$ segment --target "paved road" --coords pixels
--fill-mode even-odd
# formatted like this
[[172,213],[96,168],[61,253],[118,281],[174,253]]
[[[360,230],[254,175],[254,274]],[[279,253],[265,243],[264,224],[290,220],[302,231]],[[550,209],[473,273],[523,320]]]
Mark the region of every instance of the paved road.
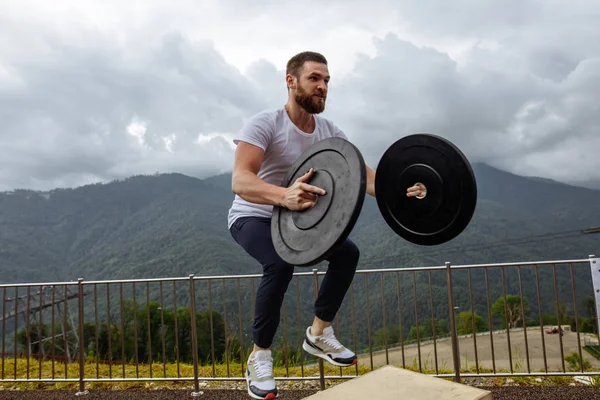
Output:
[[[527,347],[529,351],[530,367],[532,371],[545,371],[542,337],[539,328],[527,330]],[[514,372],[528,372],[526,357],[525,334],[521,331],[510,331],[511,355]],[[560,340],[559,335],[544,334],[544,339],[546,351],[546,359],[548,370],[555,371],[563,371]],[[496,332],[492,334],[495,364],[496,369],[503,369],[510,372],[510,367],[508,347],[508,336],[506,332]],[[490,334],[476,336],[477,347],[477,357],[480,367],[493,369]],[[459,349],[462,368],[475,366],[475,347],[473,337],[465,337],[459,339]],[[453,369],[451,340],[437,341],[437,360],[439,369]],[[420,346],[422,369],[435,370],[435,353],[433,343]],[[565,332],[562,338],[563,352],[565,356],[574,351],[578,353],[577,332]],[[418,365],[418,349],[415,345],[404,348],[404,362],[409,366]],[[388,350],[389,364],[403,367],[403,358],[401,349]],[[580,340],[583,357],[589,361],[594,368],[600,368],[600,362],[583,349],[585,339],[582,335]],[[373,355],[373,366],[386,365],[386,352],[379,352]],[[363,365],[369,366],[371,361],[370,354],[360,356],[359,362]],[[565,369],[569,368],[565,362]]]

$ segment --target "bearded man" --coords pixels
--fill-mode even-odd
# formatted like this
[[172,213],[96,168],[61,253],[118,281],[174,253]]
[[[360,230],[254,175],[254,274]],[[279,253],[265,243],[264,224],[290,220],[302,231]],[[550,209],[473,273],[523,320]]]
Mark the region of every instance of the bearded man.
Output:
[[[288,60],[285,80],[288,88],[288,100],[284,107],[263,111],[253,116],[234,138],[236,148],[231,190],[236,194],[228,215],[228,227],[233,238],[245,251],[262,265],[263,275],[256,293],[253,332],[254,348],[247,361],[246,378],[249,396],[258,399],[273,399],[277,397],[277,389],[273,374],[272,359],[270,348],[280,321],[280,309],[295,267],[283,261],[275,251],[270,228],[273,205],[295,210],[302,210],[313,206],[317,196],[325,194],[324,190],[308,183],[314,172],[309,171],[288,188],[279,186],[289,168],[304,151],[319,141],[331,137],[347,138],[343,131],[328,119],[318,115],[324,111],[330,78],[327,61],[323,55],[315,52],[302,52]],[[356,364],[357,356],[337,340],[331,325],[353,280],[359,259],[359,248],[347,238],[327,259],[328,267],[314,305],[314,321],[306,330],[303,345],[304,350],[337,366],[347,367]],[[374,196],[375,171],[367,166],[367,194]],[[408,188],[407,196],[422,195],[419,187]]]

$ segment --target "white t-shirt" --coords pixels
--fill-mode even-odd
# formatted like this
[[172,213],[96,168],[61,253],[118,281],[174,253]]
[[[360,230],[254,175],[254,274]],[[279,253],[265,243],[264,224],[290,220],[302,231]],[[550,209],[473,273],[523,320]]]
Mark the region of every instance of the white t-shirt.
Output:
[[[335,124],[323,117],[315,115],[316,126],[312,133],[303,132],[292,123],[284,107],[279,109],[262,111],[251,118],[238,133],[233,140],[236,145],[242,141],[258,146],[265,151],[263,163],[257,175],[266,182],[279,186],[291,166],[304,151],[319,141],[331,137],[339,137],[347,140],[346,136]],[[251,203],[236,195],[228,214],[228,227],[229,229],[238,217],[246,216],[271,217],[273,205]]]

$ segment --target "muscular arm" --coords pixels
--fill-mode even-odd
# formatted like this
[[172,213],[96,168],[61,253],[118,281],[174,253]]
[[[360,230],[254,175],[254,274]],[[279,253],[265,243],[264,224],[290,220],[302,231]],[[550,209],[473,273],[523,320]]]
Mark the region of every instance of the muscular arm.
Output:
[[270,184],[258,177],[257,174],[260,169],[264,155],[264,151],[257,146],[241,141],[236,148],[233,172],[232,177],[232,191],[245,200],[254,203],[276,205],[282,205],[285,192],[285,188]]

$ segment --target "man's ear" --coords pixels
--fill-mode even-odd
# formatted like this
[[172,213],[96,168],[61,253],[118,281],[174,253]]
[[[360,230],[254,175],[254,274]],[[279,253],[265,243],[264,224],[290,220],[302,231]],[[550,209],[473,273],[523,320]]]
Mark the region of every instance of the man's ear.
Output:
[[286,81],[288,89],[296,89],[296,85],[297,85],[296,79],[293,75],[289,74],[287,75],[286,76]]

